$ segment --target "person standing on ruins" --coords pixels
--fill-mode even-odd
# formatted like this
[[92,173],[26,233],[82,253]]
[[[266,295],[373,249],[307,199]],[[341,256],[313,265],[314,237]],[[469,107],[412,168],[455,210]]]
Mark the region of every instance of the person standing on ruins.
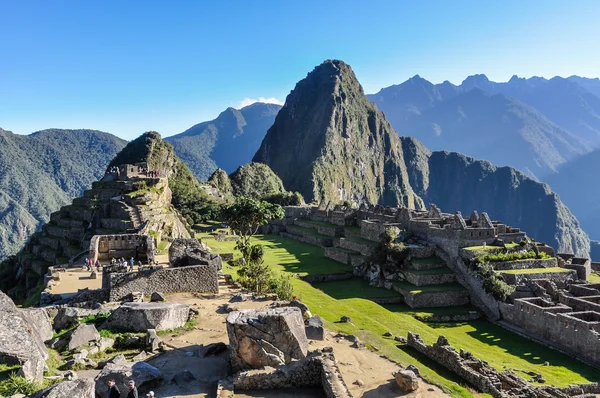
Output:
[[120,391],[116,385],[116,383],[114,379],[108,379],[107,382],[108,390],[107,394],[107,398],[120,398],[121,393],[120,392]]
[[127,395],[127,398],[138,398],[138,391],[133,380],[130,380],[128,383],[128,387],[129,391]]

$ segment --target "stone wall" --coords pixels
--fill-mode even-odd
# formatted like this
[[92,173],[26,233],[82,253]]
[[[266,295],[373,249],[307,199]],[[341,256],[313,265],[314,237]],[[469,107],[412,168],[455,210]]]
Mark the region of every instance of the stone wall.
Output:
[[554,344],[559,348],[564,348],[568,352],[576,354],[580,358],[600,367],[600,313],[588,311],[574,312],[572,308],[562,304],[556,304],[537,298],[516,299],[513,305],[502,302],[500,308],[504,319],[526,331],[534,336],[548,341]]
[[538,398],[550,398],[583,397],[587,394],[596,394],[600,392],[600,383],[594,383],[579,385],[573,385],[563,388],[558,388],[551,386],[545,386],[533,385],[510,369],[499,372],[485,361],[475,357],[470,353],[462,349],[458,352],[450,346],[447,339],[443,336],[439,336],[438,341],[432,345],[425,344],[419,336],[409,332],[407,341],[408,345],[446,368],[459,376],[480,391],[489,394],[495,398],[519,397]]
[[389,228],[394,228],[392,227],[400,228],[400,225],[396,223],[385,223],[378,220],[360,220],[359,224],[361,231],[361,237],[368,240],[379,243],[381,234],[385,232]]
[[89,253],[89,258],[94,262],[99,259],[102,262],[110,261],[110,259],[123,257],[128,260],[132,257],[139,261],[150,262],[154,262],[154,240],[151,235],[131,234],[122,234],[118,235],[97,235],[93,236],[90,242]]
[[123,299],[132,292],[141,292],[145,295],[150,295],[154,292],[170,293],[187,292],[210,293],[219,293],[218,276],[217,271],[213,266],[205,265],[193,266],[171,268],[162,268],[145,270],[137,272],[123,273],[112,273],[109,275],[110,281],[110,301],[118,301]]
[[353,398],[341,375],[331,348],[324,348],[313,352],[303,359],[277,369],[269,368],[240,372],[233,377],[234,391],[253,390],[265,390],[286,388],[321,387],[328,398]]
[[549,268],[558,267],[557,259],[554,257],[547,259],[532,259],[511,261],[493,262],[494,269],[497,270],[526,269],[537,268]]
[[502,273],[503,278],[505,282],[511,285],[517,285],[523,283],[525,279],[546,279],[551,280],[556,283],[560,286],[566,286],[566,281],[570,279],[575,281],[577,278],[577,274],[574,270],[570,270],[570,272],[549,272],[530,274],[514,274]]

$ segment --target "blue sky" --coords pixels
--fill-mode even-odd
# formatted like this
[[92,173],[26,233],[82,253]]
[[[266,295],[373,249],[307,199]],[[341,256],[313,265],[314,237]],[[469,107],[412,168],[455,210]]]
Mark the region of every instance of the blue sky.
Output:
[[129,140],[148,130],[155,130],[166,136],[179,133],[199,122],[212,119],[228,106],[236,107],[261,97],[281,101],[312,68],[328,58],[342,59],[352,66],[367,93],[373,93],[386,86],[401,83],[416,73],[435,83],[447,80],[457,84],[470,74],[485,73],[491,80],[506,81],[513,75],[550,77],[576,74],[588,77],[599,77],[600,2],[596,0],[410,1],[214,1],[23,1],[0,1],[0,127],[23,135],[45,128],[91,128],[110,132]]

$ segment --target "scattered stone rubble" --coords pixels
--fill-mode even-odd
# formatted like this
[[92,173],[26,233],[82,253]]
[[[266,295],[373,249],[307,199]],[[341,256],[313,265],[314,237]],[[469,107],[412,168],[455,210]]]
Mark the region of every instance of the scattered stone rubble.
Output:
[[600,384],[596,383],[585,385],[573,385],[566,388],[557,388],[549,386],[534,386],[510,369],[499,372],[485,361],[475,357],[470,353],[461,349],[458,353],[444,336],[439,336],[438,341],[432,345],[425,344],[418,334],[409,333],[407,341],[408,346],[418,351],[456,374],[480,391],[491,395],[495,398],[525,397],[530,398],[543,398],[594,397],[593,394],[600,393]]

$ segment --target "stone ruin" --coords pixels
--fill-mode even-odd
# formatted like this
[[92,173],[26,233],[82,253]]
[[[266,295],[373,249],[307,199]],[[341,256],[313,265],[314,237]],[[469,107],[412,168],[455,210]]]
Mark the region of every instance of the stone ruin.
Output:
[[[470,353],[461,349],[458,353],[444,336],[439,336],[437,342],[432,345],[425,344],[418,334],[408,332],[407,345],[456,374],[480,391],[489,394],[495,398],[525,397],[532,398],[567,398],[571,397],[586,398],[591,398],[600,392],[600,384],[596,383],[584,385],[574,385],[564,388],[558,388],[550,386],[535,386],[525,379],[510,369],[499,372],[485,361],[475,357]],[[539,374],[532,374],[532,381],[545,382]]]
[[331,347],[310,352],[301,310],[296,307],[280,307],[258,310],[244,310],[230,313],[227,319],[227,329],[231,350],[231,367],[238,372],[227,380],[220,382],[218,397],[234,397],[234,391],[245,390],[262,390],[288,388],[321,387],[327,397],[348,398],[352,396],[342,378]]
[[171,267],[179,267],[195,265],[208,265],[213,267],[219,272],[222,268],[222,263],[221,258],[218,254],[210,253],[205,245],[198,239],[175,239],[172,243],[169,249],[169,259]]
[[145,234],[119,234],[117,235],[94,235],[90,241],[89,257],[94,264],[98,259],[101,263],[107,263],[113,258],[124,258],[128,260],[133,257],[139,263],[143,262],[148,263],[153,263],[155,259],[154,254],[155,249],[153,236]]

